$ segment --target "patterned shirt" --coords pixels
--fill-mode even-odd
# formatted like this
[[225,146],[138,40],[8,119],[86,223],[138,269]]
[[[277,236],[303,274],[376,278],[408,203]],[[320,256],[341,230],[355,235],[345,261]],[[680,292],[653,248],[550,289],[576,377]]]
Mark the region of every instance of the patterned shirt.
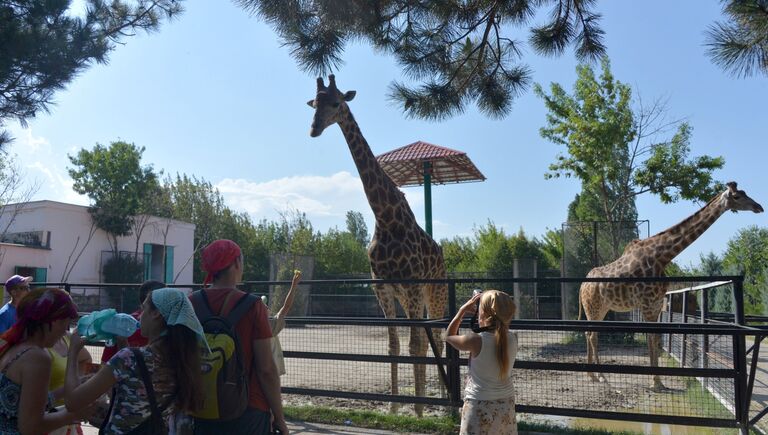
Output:
[[[116,390],[115,401],[105,433],[112,434],[123,434],[129,432],[151,417],[151,409],[146,390],[138,365],[130,348],[124,348],[119,351],[107,363],[112,369],[116,382],[115,386]],[[164,370],[158,367],[155,355],[150,347],[137,348],[142,352],[147,369],[152,379],[156,397],[157,407],[164,408],[172,400],[174,388],[169,381],[169,377],[163,375]]]

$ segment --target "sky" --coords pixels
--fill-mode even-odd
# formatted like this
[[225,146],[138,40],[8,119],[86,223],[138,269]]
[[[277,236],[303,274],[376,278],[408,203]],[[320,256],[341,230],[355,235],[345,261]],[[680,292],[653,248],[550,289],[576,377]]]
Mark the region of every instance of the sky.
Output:
[[[29,182],[41,184],[34,198],[88,205],[89,199],[72,192],[68,155],[121,139],[145,148],[142,162],[167,175],[185,174],[214,183],[232,209],[250,214],[253,220],[278,220],[287,209],[305,213],[316,229],[345,228],[345,214],[349,209],[362,212],[372,234],[374,222],[353,162],[340,130],[332,125],[318,139],[308,136],[313,111],[305,103],[314,98],[315,76],[301,71],[269,26],[228,1],[216,2],[184,2],[186,11],[155,33],[132,36],[110,54],[109,64],[90,67],[55,97],[51,111],[29,121],[27,128],[9,122],[15,141],[10,149]],[[503,119],[487,119],[471,105],[464,114],[439,122],[408,119],[387,98],[388,85],[403,78],[393,58],[360,44],[346,46],[343,65],[335,72],[339,89],[358,91],[349,106],[373,151],[377,155],[419,140],[465,152],[487,178],[485,182],[434,186],[432,190],[433,230],[435,239],[471,236],[476,227],[492,222],[510,234],[522,230],[530,237],[540,237],[549,229],[559,229],[565,220],[567,207],[581,188],[578,180],[565,178],[546,180],[544,174],[562,148],[541,138],[538,130],[545,125],[546,111],[542,100],[529,90],[516,100],[512,112]],[[650,0],[643,2],[599,2],[597,6],[614,76],[647,101],[666,98],[669,117],[685,119],[692,125],[691,155],[724,156],[726,164],[714,177],[722,181],[736,181],[756,202],[768,202],[766,127],[768,77],[732,78],[705,57],[704,34],[706,27],[722,17],[719,2]],[[683,266],[697,265],[701,254],[725,252],[728,241],[746,226],[765,226],[766,214],[727,213],[675,260]],[[533,81],[547,88],[553,81],[572,91],[577,63],[571,50],[556,58],[540,57],[524,43],[524,61],[533,71]],[[704,205],[685,201],[664,205],[657,197],[646,194],[636,199],[640,219],[648,220],[651,236],[679,222]],[[422,187],[403,189],[415,214],[423,226],[424,204]],[[510,36],[526,42],[528,29],[516,29]]]

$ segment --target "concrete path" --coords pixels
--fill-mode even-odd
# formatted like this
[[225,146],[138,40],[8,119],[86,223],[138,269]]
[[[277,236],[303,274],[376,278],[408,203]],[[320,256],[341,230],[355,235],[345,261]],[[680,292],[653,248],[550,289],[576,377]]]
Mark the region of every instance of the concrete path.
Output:
[[[768,337],[761,342],[760,350],[758,356],[758,363],[756,371],[751,403],[750,410],[750,418],[754,417],[760,412],[768,407]],[[768,433],[768,415],[766,415],[756,424],[764,433]],[[746,341],[747,348],[752,347],[752,340],[748,339]],[[748,358],[748,364],[751,364],[751,354]]]
[[[288,424],[291,435],[326,435],[330,434],[343,435],[391,435],[399,433],[397,432],[374,429],[358,428],[350,426],[338,426],[314,423],[300,422],[293,421]],[[90,426],[84,426],[84,435],[98,435],[98,429]],[[412,434],[419,435],[421,434]]]

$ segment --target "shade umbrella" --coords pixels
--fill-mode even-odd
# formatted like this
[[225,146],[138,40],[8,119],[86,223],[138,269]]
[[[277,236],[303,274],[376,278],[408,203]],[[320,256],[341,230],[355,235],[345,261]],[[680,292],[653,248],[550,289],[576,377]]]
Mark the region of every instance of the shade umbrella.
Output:
[[442,184],[484,181],[486,178],[464,152],[421,141],[418,141],[376,156],[377,160],[385,172],[398,187],[402,187],[424,185],[425,211],[425,230],[432,237],[431,187],[434,184]]

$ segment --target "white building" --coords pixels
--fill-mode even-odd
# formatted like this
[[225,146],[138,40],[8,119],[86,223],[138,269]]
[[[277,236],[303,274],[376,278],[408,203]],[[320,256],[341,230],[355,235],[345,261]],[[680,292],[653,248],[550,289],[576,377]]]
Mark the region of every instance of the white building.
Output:
[[[0,285],[6,278],[16,274],[35,277],[34,282],[89,284],[103,283],[102,266],[112,255],[111,238],[103,231],[93,227],[88,207],[45,200],[18,204],[10,204],[0,209]],[[191,284],[193,280],[194,224],[152,216],[139,216],[137,220],[146,222],[139,238],[134,235],[117,238],[118,248],[122,255],[134,255],[138,243],[138,257],[144,261],[144,279],[152,279],[168,283]]]

